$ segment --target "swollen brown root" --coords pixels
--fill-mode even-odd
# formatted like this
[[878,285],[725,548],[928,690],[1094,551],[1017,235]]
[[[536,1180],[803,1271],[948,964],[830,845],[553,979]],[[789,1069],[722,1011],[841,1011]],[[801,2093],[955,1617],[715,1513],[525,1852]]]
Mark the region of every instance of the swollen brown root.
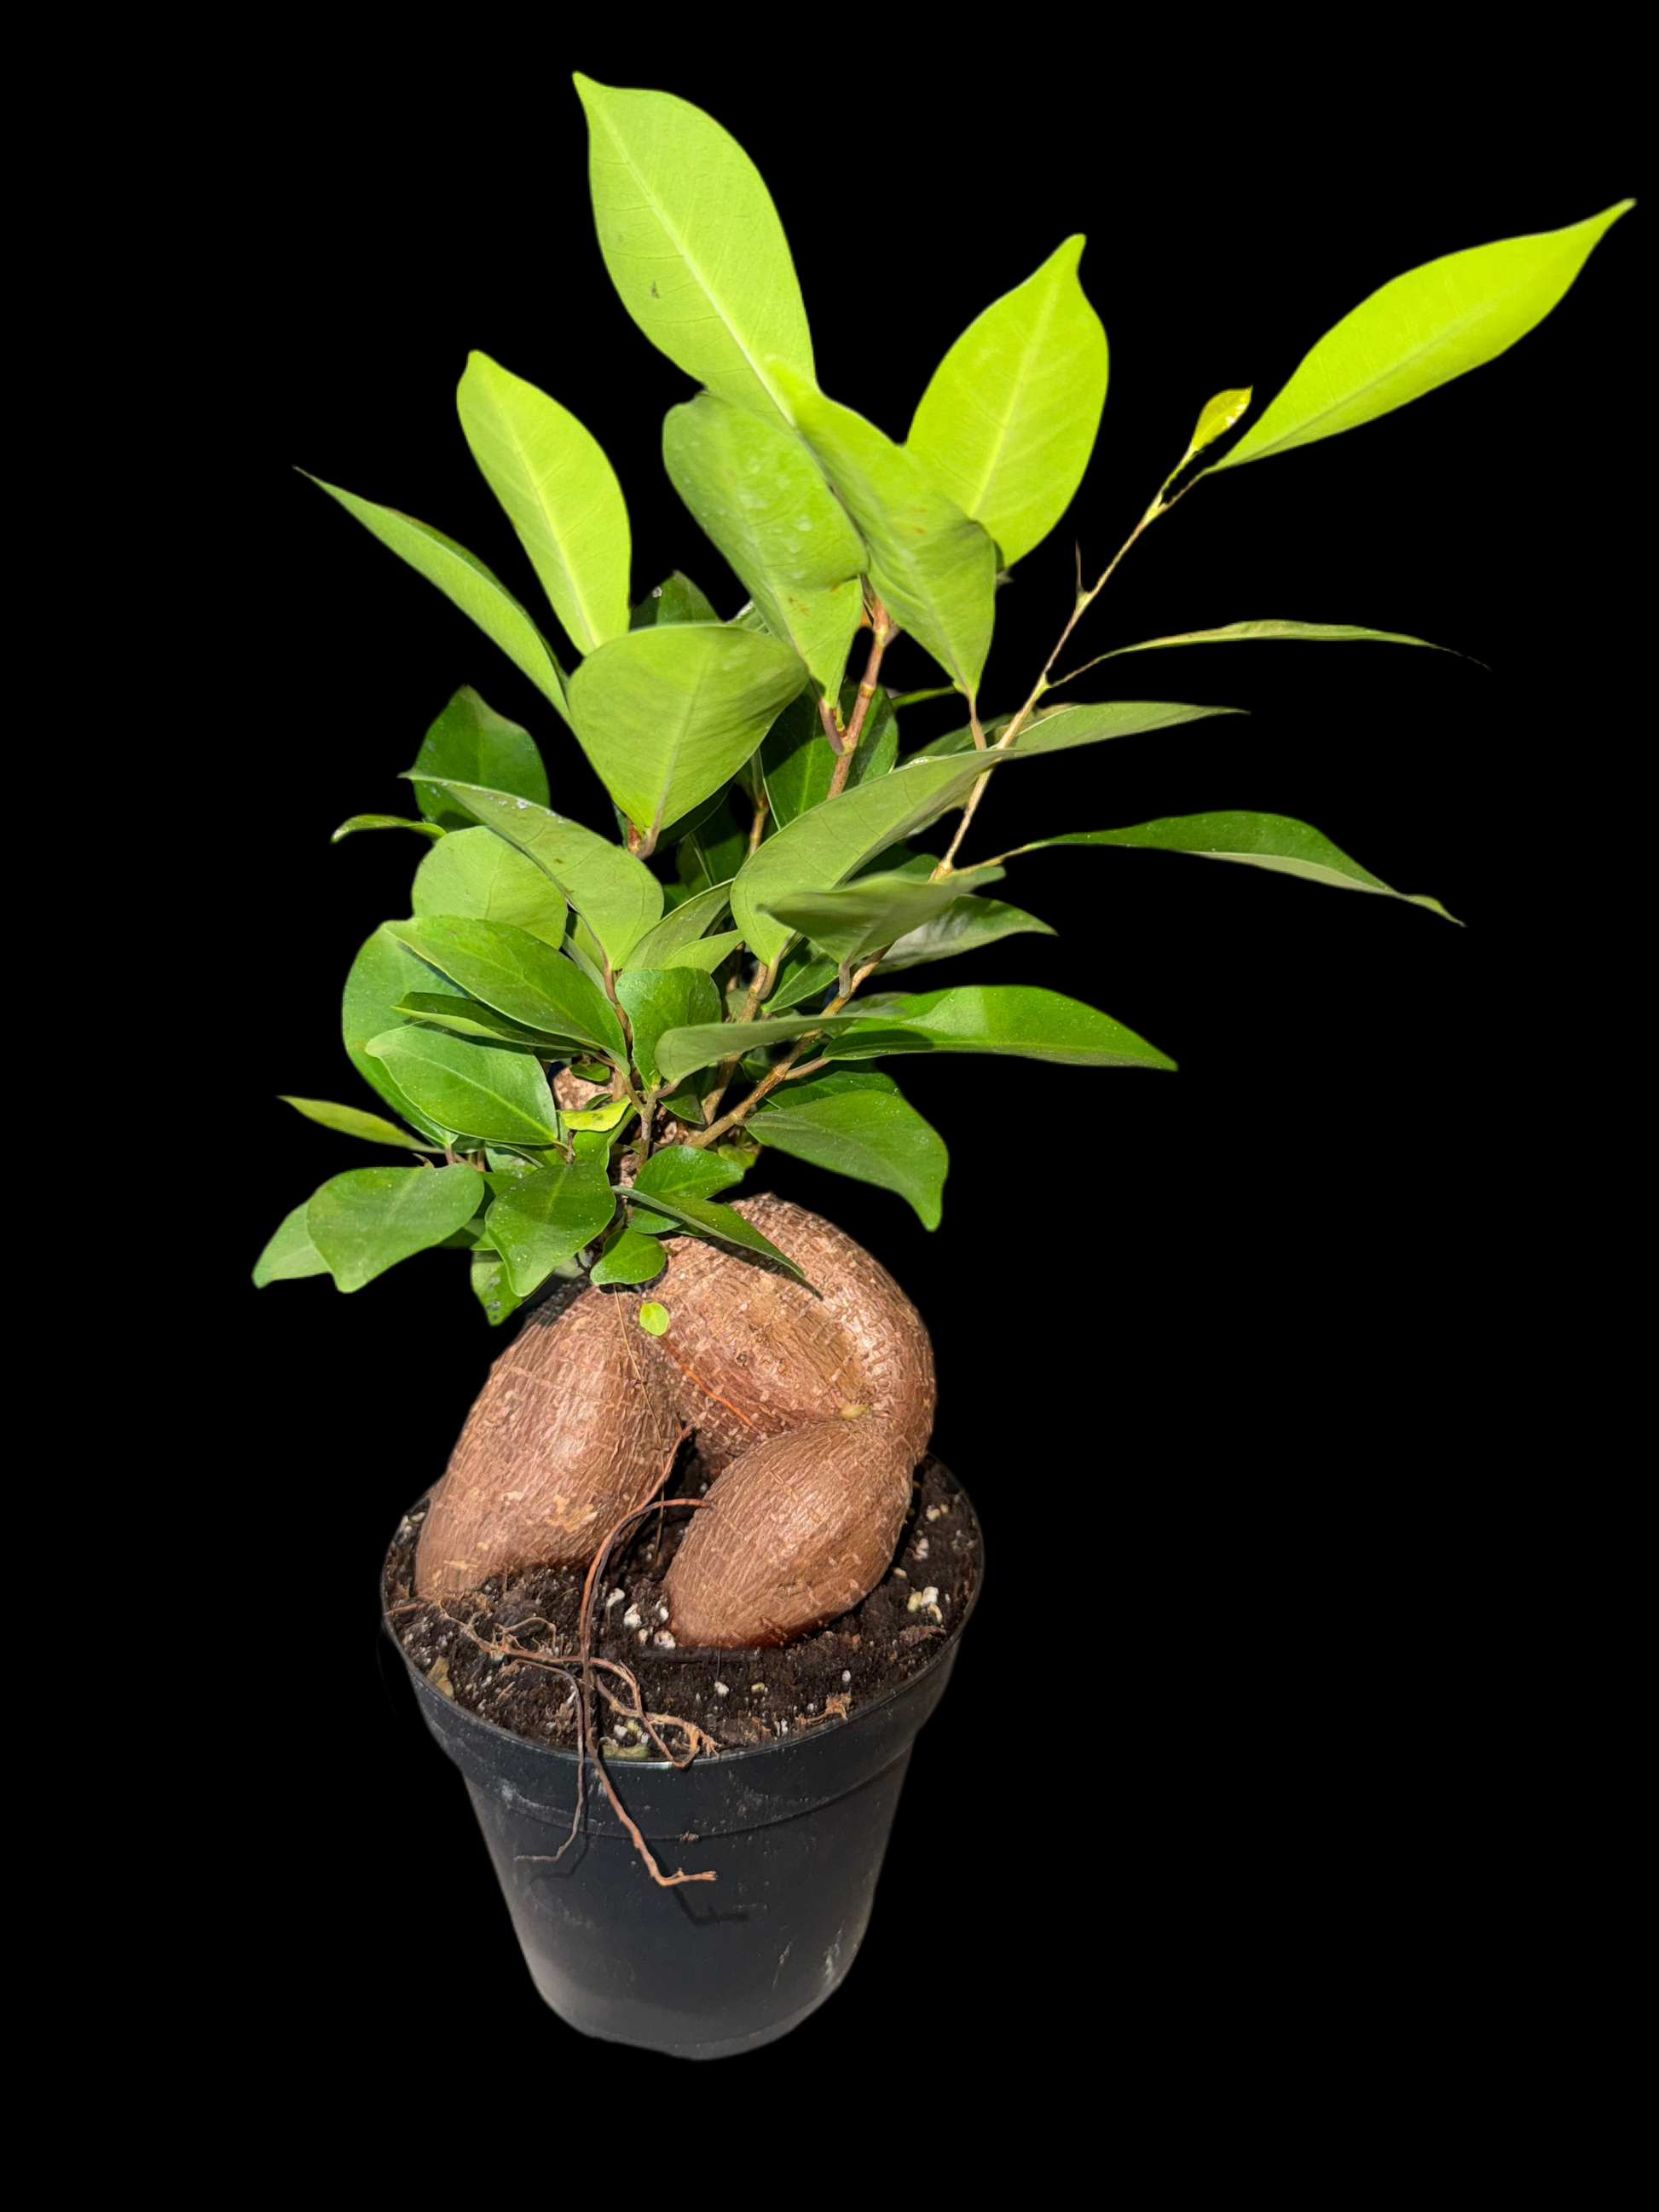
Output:
[[[736,1208],[799,1266],[816,1291],[697,1239],[673,1239],[665,1271],[647,1291],[586,1288],[556,1321],[538,1326],[535,1314],[492,1371],[433,1499],[416,1559],[416,1588],[423,1596],[469,1588],[504,1567],[585,1564],[609,1526],[652,1493],[680,1428],[691,1426],[715,1478],[666,1577],[672,1629],[681,1645],[741,1648],[779,1643],[848,1609],[872,1589],[890,1560],[908,1502],[910,1476],[930,1434],[936,1394],[931,1347],[918,1314],[884,1269],[838,1228],[769,1194]],[[667,1332],[655,1340],[639,1328],[635,1316],[647,1294],[671,1314]]]

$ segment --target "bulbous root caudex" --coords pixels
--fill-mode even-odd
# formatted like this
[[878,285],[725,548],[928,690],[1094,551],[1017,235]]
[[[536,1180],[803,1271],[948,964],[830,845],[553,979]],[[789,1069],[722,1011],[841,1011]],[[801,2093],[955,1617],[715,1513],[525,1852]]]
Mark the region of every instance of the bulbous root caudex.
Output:
[[[934,1415],[933,1351],[918,1313],[884,1269],[831,1223],[768,1194],[738,1203],[736,1210],[799,1267],[813,1290],[775,1270],[688,1236],[672,1238],[666,1270],[647,1289],[587,1286],[554,1317],[531,1315],[490,1373],[431,1501],[416,1559],[416,1593],[433,1600],[477,1588],[489,1576],[531,1565],[586,1566],[609,1530],[655,1493],[678,1432],[690,1428],[714,1478],[665,1578],[670,1630],[681,1647],[743,1649],[775,1645],[845,1613],[874,1587],[891,1559]],[[661,1337],[648,1335],[636,1318],[647,1297],[672,1316]]]

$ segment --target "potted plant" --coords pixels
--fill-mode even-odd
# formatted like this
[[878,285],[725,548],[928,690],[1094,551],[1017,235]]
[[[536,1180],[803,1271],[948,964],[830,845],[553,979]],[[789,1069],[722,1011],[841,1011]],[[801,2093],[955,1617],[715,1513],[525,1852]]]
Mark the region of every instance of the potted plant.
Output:
[[[943,1690],[983,1571],[980,1527],[964,1490],[927,1455],[934,1383],[924,1319],[876,1260],[828,1221],[742,1182],[768,1151],[884,1187],[937,1226],[947,1152],[882,1063],[924,1051],[1168,1071],[1169,1058],[1099,1010],[1036,987],[936,982],[908,974],[1045,925],[996,894],[1036,872],[1044,845],[1131,846],[1231,860],[1413,904],[1303,822],[1235,811],[1059,834],[1002,852],[986,836],[1002,773],[1054,753],[1231,710],[1140,699],[1079,704],[1067,687],[1104,659],[1186,642],[1426,641],[1341,625],[1263,620],[1146,640],[1068,665],[1069,641],[1130,546],[1206,477],[1356,427],[1492,358],[1549,313],[1627,202],[1565,229],[1456,252],[1385,284],[1318,341],[1270,406],[1218,392],[1120,553],[1073,598],[1046,665],[1004,703],[981,700],[999,583],[1060,520],[1091,453],[1107,392],[1107,340],[1079,283],[1077,236],[968,327],[929,381],[902,445],[820,391],[790,252],[764,184],[732,138],[684,100],[581,80],[600,249],[628,313],[701,390],[668,414],[662,451],[673,484],[749,597],[728,620],[681,574],[635,603],[627,506],[606,455],[554,398],[476,354],[459,392],[464,434],[544,584],[568,653],[475,556],[434,528],[329,485],[331,495],[467,612],[544,696],[612,798],[613,823],[572,822],[532,738],[464,688],[427,732],[410,770],[411,816],[354,815],[335,834],[402,827],[423,841],[407,915],[377,928],[351,963],[342,1018],[348,1056],[387,1113],[301,1098],[288,1103],[339,1133],[414,1157],[337,1174],[283,1219],[254,1269],[256,1284],[326,1274],[348,1292],[423,1249],[461,1250],[486,1321],[511,1331],[441,1478],[398,1530],[386,1568],[386,1616],[428,1723],[465,1775],[538,1987],[586,2032],[696,2057],[746,2049],[786,2032],[836,1988],[858,1948],[911,1742]],[[884,663],[902,633],[938,663],[940,683],[895,696]],[[962,726],[905,747],[900,716],[950,696]]]

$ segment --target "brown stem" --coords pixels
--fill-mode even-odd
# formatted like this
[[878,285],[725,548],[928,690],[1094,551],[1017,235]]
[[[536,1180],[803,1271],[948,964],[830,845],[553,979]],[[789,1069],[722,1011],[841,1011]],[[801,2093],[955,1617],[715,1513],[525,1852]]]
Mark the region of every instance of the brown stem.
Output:
[[[715,1085],[702,1103],[705,1125],[715,1111],[739,1064],[742,1055],[739,1052],[720,1063],[716,1071]],[[770,986],[772,975],[771,966],[763,963],[758,968],[738,1020],[744,1024],[753,1019]]]
[[[793,1042],[787,1055],[763,1077],[747,1097],[711,1126],[685,1140],[690,1148],[702,1148],[742,1121],[776,1086],[796,1073],[794,1063],[802,1051],[822,1033],[815,1030],[805,1032]],[[879,953],[853,976],[850,982],[823,1011],[826,1016],[838,1013],[879,964]]]
[[846,729],[826,797],[834,798],[844,788],[871,702],[874,695],[884,652],[891,635],[885,610],[879,599],[872,593],[869,599],[869,614],[872,632],[872,643],[850,720]]
[[756,804],[748,843],[748,854],[751,857],[761,842],[769,811],[769,795],[763,791],[761,798]]

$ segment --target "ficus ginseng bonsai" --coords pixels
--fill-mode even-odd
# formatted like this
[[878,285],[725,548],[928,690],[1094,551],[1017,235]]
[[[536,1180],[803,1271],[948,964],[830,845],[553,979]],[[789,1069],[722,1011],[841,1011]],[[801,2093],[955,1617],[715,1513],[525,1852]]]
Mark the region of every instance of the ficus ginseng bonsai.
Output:
[[[343,1007],[348,1057],[402,1126],[356,1107],[289,1099],[313,1121],[418,1159],[337,1174],[284,1219],[256,1267],[257,1284],[327,1272],[348,1292],[423,1249],[463,1248],[486,1316],[499,1325],[556,1276],[586,1278],[552,1327],[525,1331],[495,1365],[432,1500],[416,1559],[417,1594],[442,1597],[526,1564],[579,1567],[662,1484],[677,1442],[692,1430],[714,1480],[669,1571],[667,1637],[715,1650],[781,1643],[854,1606],[886,1571],[933,1420],[933,1364],[921,1321],[881,1267],[840,1231],[780,1197],[729,1198],[763,1147],[888,1188],[938,1224],[946,1146],[875,1061],[915,1051],[991,1053],[1089,1066],[1170,1068],[1166,1056],[1095,1008],[1034,986],[909,985],[908,972],[1046,925],[987,892],[1047,844],[1143,847],[1232,860],[1372,895],[1401,896],[1300,821],[1235,811],[1060,834],[970,864],[959,857],[994,769],[1228,709],[1143,701],[1059,704],[1056,659],[1129,545],[1202,478],[1358,426],[1495,357],[1553,309],[1627,201],[1569,228],[1454,253],[1386,283],[1319,340],[1251,428],[1248,389],[1218,393],[1124,547],[1069,611],[1053,654],[1012,711],[981,703],[999,580],[1055,526],[1083,478],[1107,394],[1108,343],[1079,280],[1079,236],[971,323],[932,377],[902,444],[818,389],[804,303],[778,215],[754,166],[718,124],[679,99],[582,80],[600,250],[629,315],[702,390],[667,413],[663,453],[672,483],[749,597],[728,620],[681,574],[632,603],[629,514],[612,466],[590,433],[555,399],[475,353],[459,387],[464,434],[527,553],[576,659],[569,672],[538,622],[476,557],[434,529],[331,485],[330,495],[473,617],[565,722],[616,805],[615,836],[567,819],[531,736],[463,689],[430,728],[409,774],[419,818],[358,815],[335,833],[401,825],[428,839],[405,918],[377,928],[352,963]],[[957,732],[903,754],[883,656],[903,632],[938,663],[966,719]],[[1425,641],[1351,626],[1248,620],[1115,649],[1255,640]]]

